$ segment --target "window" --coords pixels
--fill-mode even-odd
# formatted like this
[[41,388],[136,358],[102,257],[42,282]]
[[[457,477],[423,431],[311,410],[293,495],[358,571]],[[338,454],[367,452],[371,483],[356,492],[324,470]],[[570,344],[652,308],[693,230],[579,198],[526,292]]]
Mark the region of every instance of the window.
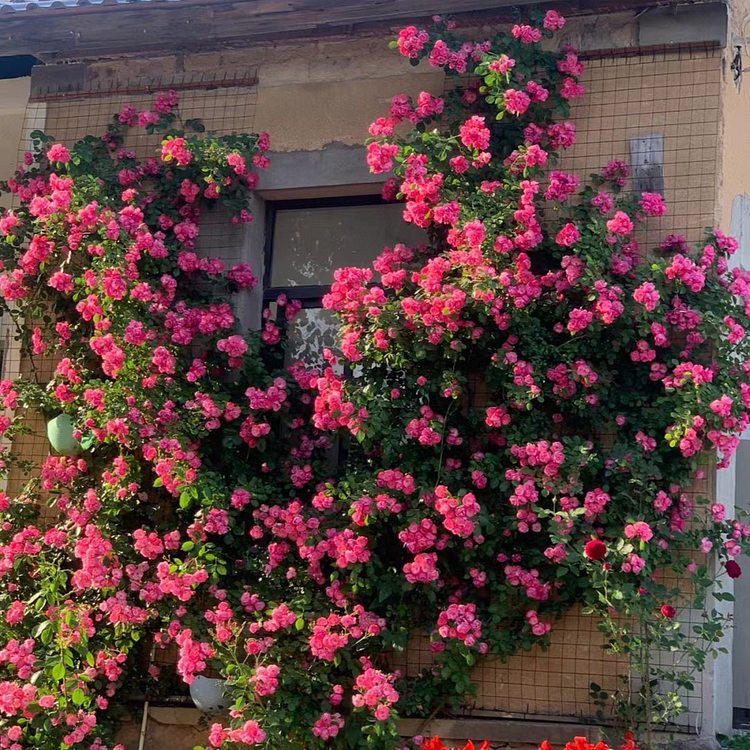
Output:
[[[2,309],[0,313],[0,379],[8,379],[12,380],[19,376],[21,359],[20,343],[16,337],[18,333],[17,325],[8,309]],[[13,476],[17,481],[20,475],[14,468],[9,475],[0,479],[0,491],[8,491],[8,482]],[[12,444],[5,435],[0,441],[0,446],[5,450],[9,450]],[[0,415],[11,418],[15,415],[13,409],[0,409]],[[20,436],[21,441],[28,440],[31,436]],[[47,450],[48,446],[45,439],[43,449]],[[29,443],[33,447],[36,443]],[[23,456],[29,458],[28,453]],[[46,456],[46,451],[41,455]]]
[[346,266],[368,267],[384,248],[399,243],[414,246],[426,240],[423,230],[403,222],[403,204],[383,202],[377,195],[356,197],[273,202],[268,204],[264,299],[273,302],[280,294],[303,301],[303,309],[295,318],[289,331],[289,350],[291,359],[301,359],[312,365],[320,363],[318,359],[323,347],[335,345],[335,315],[322,308],[322,298],[329,290],[335,269]]
[[18,378],[21,359],[20,343],[16,336],[19,334],[18,322],[14,320],[11,313],[8,309],[0,310],[0,379],[13,379]]

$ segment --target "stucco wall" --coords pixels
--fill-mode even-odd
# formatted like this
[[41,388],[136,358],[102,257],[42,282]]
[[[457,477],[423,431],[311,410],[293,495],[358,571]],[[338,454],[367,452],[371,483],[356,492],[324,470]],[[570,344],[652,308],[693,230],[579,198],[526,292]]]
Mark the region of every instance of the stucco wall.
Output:
[[[737,50],[733,42],[725,49],[722,82],[721,181],[717,205],[717,218],[723,227],[729,227],[731,220],[732,205],[736,195],[750,195],[750,136],[750,72],[744,72],[736,83],[731,66]],[[731,36],[748,37],[748,43],[739,43],[741,56],[740,63],[742,68],[750,68],[750,0],[733,0],[731,4],[730,21]]]
[[[739,239],[740,247],[733,263],[746,269],[750,267],[750,133],[750,76],[745,72],[736,81],[732,66],[739,45],[739,68],[750,68],[750,44],[731,38],[750,36],[750,0],[732,0],[730,16],[730,43],[725,53],[722,86],[721,175],[716,212],[719,224]],[[750,640],[742,635],[750,630],[750,577],[746,574],[735,581],[726,583],[730,591],[733,587],[736,600],[734,607],[734,642],[730,652],[733,658],[719,664],[723,669],[716,682],[717,690],[716,710],[720,712],[727,702],[720,700],[731,691],[733,696],[732,706],[750,710]],[[730,468],[720,476],[717,488],[717,500],[730,508],[736,507],[750,512],[750,432],[745,432]],[[738,560],[744,572],[750,570],[750,558],[743,556]]]
[[0,80],[0,179],[4,180],[12,176],[18,162],[19,146],[22,134],[26,107],[29,95],[30,83],[30,76],[21,78]]

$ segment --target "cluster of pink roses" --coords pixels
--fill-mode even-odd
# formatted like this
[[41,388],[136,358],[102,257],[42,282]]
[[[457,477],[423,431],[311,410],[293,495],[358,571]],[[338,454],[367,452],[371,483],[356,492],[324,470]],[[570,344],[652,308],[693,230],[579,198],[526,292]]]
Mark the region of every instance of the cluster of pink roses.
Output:
[[[561,168],[542,174],[549,155],[575,143],[574,126],[549,121],[549,105],[581,94],[581,64],[572,50],[523,76],[516,73],[525,52],[559,24],[555,19],[539,27],[521,24],[488,45],[459,46],[445,26],[442,39],[414,27],[402,31],[397,47],[405,56],[456,71],[456,54],[472,57],[483,86],[460,89],[440,117],[404,136],[375,126],[369,146],[373,172],[395,171],[383,195],[404,200],[404,219],[429,231],[432,248],[387,247],[370,269],[340,269],[323,304],[342,320],[342,354],[364,374],[341,391],[347,414],[359,414],[357,433],[366,457],[409,472],[417,485],[430,487],[419,506],[403,503],[409,523],[397,535],[410,555],[399,567],[419,603],[436,594],[449,604],[438,617],[438,666],[453,658],[442,639],[457,640],[475,651],[483,631],[492,650],[505,648],[491,633],[513,619],[518,637],[544,638],[567,596],[566,581],[591,576],[639,597],[621,599],[623,611],[675,612],[657,572],[670,567],[699,579],[699,569],[689,558],[693,524],[702,524],[699,503],[687,491],[702,475],[695,457],[709,447],[725,467],[748,420],[750,352],[744,345],[750,290],[742,271],[728,272],[728,260],[738,243],[716,230],[694,251],[681,236],[666,238],[656,259],[640,246],[639,226],[668,210],[660,194],[644,193],[633,201],[621,193],[630,173],[626,164],[612,160],[589,187]],[[712,516],[706,532],[731,558],[746,544],[748,528]],[[496,112],[524,134],[512,145],[502,140]],[[543,220],[541,199],[557,203],[559,219]],[[471,589],[492,590],[494,611]],[[643,515],[632,485],[640,487],[650,513]],[[407,440],[394,446],[392,435],[402,428]],[[493,561],[506,563],[498,576]],[[404,112],[414,107],[399,97]],[[376,401],[369,393],[391,394]]]
[[[338,269],[324,303],[341,321],[341,353],[356,373],[344,376],[335,354],[325,350],[323,371],[283,361],[284,330],[302,304],[280,297],[256,336],[241,335],[232,306],[201,289],[249,290],[258,280],[245,263],[230,268],[200,252],[202,208],[223,200],[246,222],[249,193],[267,162],[265,135],[205,139],[173,134],[163,142],[159,158],[140,164],[122,144],[126,127],[171,125],[177,97],[165,92],[146,114],[127,107],[117,115],[94,155],[114,168],[100,177],[105,191],[93,198],[71,149],[48,142],[9,185],[21,206],[0,216],[4,244],[0,296],[28,311],[51,300],[59,318],[28,334],[33,356],[60,355],[47,390],[3,380],[0,395],[7,409],[28,403],[69,414],[84,456],[52,456],[42,465],[39,484],[60,517],[48,525],[28,521],[30,502],[41,497],[34,481],[17,498],[0,498],[0,573],[7,601],[0,661],[10,678],[0,684],[3,737],[33,746],[48,717],[70,746],[105,750],[97,722],[123,684],[131,650],[144,631],[156,632],[156,647],[177,649],[177,672],[186,684],[210,667],[222,668],[236,702],[227,725],[213,724],[208,741],[214,749],[261,744],[272,735],[312,748],[373,733],[399,747],[394,721],[400,710],[429,711],[464,694],[475,657],[490,652],[505,655],[548,638],[554,617],[575,603],[596,601],[603,580],[626,614],[670,622],[676,613],[658,574],[665,568],[701,575],[688,553],[719,551],[732,577],[750,530],[717,507],[704,519],[689,492],[701,450],[716,449],[726,464],[748,422],[750,357],[745,335],[750,309],[750,275],[727,268],[737,243],[716,231],[695,251],[680,237],[667,238],[661,257],[645,262],[637,230],[666,209],[659,194],[623,197],[627,165],[612,161],[590,187],[560,168],[544,172],[553,157],[576,142],[573,123],[553,121],[552,112],[580,93],[581,64],[573,51],[545,52],[539,41],[564,25],[553,11],[488,42],[462,42],[442,20],[437,32],[408,27],[395,44],[406,58],[482,79],[439,96],[397,97],[371,128],[367,159],[373,173],[395,171],[383,194],[403,202],[404,220],[427,231],[424,246],[386,248],[370,269]],[[389,648],[402,646],[416,629],[429,634],[435,664],[417,678],[391,670]],[[50,643],[68,651],[61,671],[53,665]],[[46,570],[64,570],[64,584],[47,585]],[[544,201],[555,203],[555,219],[545,218]],[[29,606],[34,590],[44,597],[44,607]],[[12,438],[17,424],[10,417],[1,427]]]

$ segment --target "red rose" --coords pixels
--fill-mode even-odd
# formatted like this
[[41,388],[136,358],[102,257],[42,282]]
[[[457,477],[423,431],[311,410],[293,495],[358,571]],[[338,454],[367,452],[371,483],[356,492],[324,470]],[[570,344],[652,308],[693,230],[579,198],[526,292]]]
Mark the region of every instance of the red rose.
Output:
[[596,539],[592,539],[585,545],[584,552],[585,557],[593,561],[598,561],[603,559],[607,553],[607,547],[603,541]]
[[426,741],[421,745],[420,750],[447,750],[443,744],[437,736],[436,736]]
[[739,578],[741,576],[742,572],[741,568],[737,562],[733,560],[728,560],[724,566],[728,576],[733,579]]
[[665,618],[670,619],[674,618],[676,613],[675,609],[672,605],[664,604],[661,608],[661,613]]

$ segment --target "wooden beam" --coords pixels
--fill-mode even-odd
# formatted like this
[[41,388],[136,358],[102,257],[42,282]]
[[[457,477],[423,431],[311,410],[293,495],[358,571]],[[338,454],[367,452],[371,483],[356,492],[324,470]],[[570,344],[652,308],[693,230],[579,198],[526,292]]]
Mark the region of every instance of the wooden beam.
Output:
[[[469,718],[444,719],[440,718],[428,720],[406,719],[398,721],[398,729],[402,736],[409,737],[419,734],[428,737],[436,735],[445,741],[464,742],[470,739],[476,742],[506,743],[513,747],[523,747],[532,744],[538,746],[545,740],[556,746],[569,742],[576,736],[585,736],[591,743],[604,739],[605,733],[602,727],[596,725],[577,722],[573,719],[566,721],[562,719],[543,721],[531,716],[524,718],[510,718],[498,716],[493,718],[488,717],[483,719]],[[694,739],[696,735],[691,735],[684,731],[682,732],[657,731],[656,736],[659,745],[668,741]]]
[[[443,1],[415,0],[406,3],[401,0],[344,0],[328,3],[323,0],[256,0],[209,2],[198,3],[110,5],[5,12],[0,17],[0,55],[31,54],[47,58],[76,58],[107,56],[125,52],[194,50],[247,41],[299,36],[315,32],[350,31],[352,27],[395,22],[403,18],[426,17],[455,4]],[[509,0],[465,0],[469,10],[506,7]]]
[[[533,0],[378,0],[184,0],[172,3],[141,3],[92,5],[68,8],[33,9],[0,13],[0,56],[31,54],[46,60],[107,57],[125,53],[198,50],[263,41],[335,34],[355,34],[413,21],[424,21],[436,14],[447,14],[460,19],[508,14],[511,7],[532,4]],[[618,0],[607,2],[600,0],[569,0],[545,4],[574,12],[608,11],[629,7],[661,4],[664,0]]]

